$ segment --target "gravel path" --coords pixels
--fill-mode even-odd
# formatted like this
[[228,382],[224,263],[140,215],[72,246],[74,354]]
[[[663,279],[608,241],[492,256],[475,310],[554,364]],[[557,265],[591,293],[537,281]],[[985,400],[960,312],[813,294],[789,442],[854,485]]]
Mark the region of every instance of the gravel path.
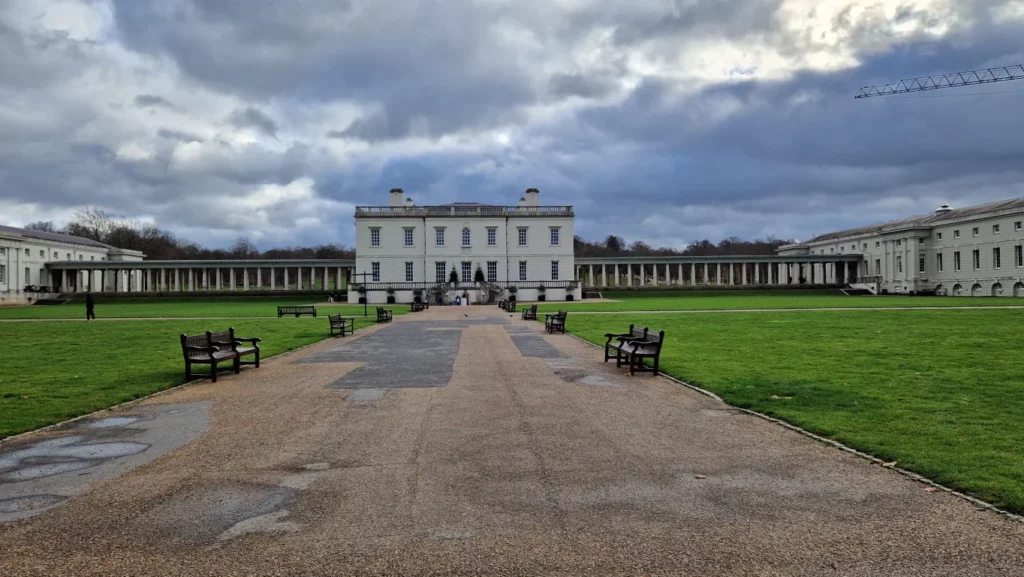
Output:
[[[27,520],[0,526],[0,575],[788,575],[1020,575],[1024,562],[1024,526],[819,443],[660,378],[633,376],[602,362],[598,351],[570,337],[541,335],[539,323],[526,323],[490,307],[434,308],[287,355],[213,384],[192,385],[153,400],[162,404],[209,402],[209,430],[188,444],[119,476],[94,483],[87,493]],[[358,369],[371,365],[388,372],[388,380]],[[453,362],[445,351],[450,338],[458,342]],[[438,387],[438,370],[450,377]],[[405,334],[425,335],[412,343]]]

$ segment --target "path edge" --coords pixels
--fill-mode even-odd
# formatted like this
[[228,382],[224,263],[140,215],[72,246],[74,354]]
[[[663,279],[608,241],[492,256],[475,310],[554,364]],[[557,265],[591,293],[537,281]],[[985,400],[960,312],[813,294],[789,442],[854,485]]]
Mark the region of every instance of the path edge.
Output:
[[[974,505],[980,509],[990,511],[1015,522],[1024,524],[1024,517],[998,507],[992,504],[941,484],[933,480],[911,471],[894,466],[887,466],[884,460],[846,445],[834,440],[814,433],[788,422],[759,412],[729,404],[713,392],[683,381],[664,372],[659,372],[659,376],[663,377],[670,381],[695,391],[718,401],[733,409],[759,418],[800,434],[804,436],[866,460],[918,482],[950,494]],[[601,345],[587,340],[568,331],[569,336],[586,344],[601,349]]]

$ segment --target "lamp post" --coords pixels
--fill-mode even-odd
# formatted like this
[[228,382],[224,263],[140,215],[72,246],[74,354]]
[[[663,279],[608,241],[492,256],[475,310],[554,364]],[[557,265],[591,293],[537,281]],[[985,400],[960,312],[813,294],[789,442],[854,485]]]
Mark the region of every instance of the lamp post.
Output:
[[[353,276],[362,276],[362,285],[365,290],[366,276],[370,276],[370,273],[363,272],[361,273],[353,273]],[[363,301],[364,299],[364,317],[368,317],[368,297],[364,296]]]

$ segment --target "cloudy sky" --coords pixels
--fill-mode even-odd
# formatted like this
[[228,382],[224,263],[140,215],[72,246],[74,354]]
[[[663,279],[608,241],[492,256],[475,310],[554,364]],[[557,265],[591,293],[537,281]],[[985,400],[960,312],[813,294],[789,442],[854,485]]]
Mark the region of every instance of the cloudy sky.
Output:
[[594,240],[610,233],[676,248],[698,238],[807,237],[830,230],[928,212],[944,201],[959,206],[1024,195],[1024,81],[900,97],[853,100],[860,86],[913,76],[1024,62],[1024,0],[282,0],[0,0],[0,223],[18,226],[35,220],[65,221],[85,205],[152,222],[206,246],[224,246],[243,236],[262,246],[353,242],[353,205],[386,204],[388,188],[401,187],[419,204],[471,201],[513,205],[527,187],[538,187],[544,204],[573,204],[577,211],[577,233]]

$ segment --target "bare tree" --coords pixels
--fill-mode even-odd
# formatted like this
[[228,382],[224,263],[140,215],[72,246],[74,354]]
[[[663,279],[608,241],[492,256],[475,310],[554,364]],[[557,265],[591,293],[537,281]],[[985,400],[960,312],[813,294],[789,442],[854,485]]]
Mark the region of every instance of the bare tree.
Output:
[[46,232],[58,232],[58,229],[55,224],[51,221],[38,221],[27,224],[24,228],[31,230],[34,230]]

